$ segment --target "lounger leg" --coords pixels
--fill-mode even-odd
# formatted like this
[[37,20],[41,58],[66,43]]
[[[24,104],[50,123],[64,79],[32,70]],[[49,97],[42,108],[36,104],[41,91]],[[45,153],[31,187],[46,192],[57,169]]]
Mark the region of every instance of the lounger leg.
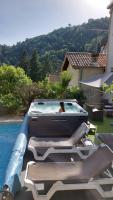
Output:
[[38,195],[38,191],[37,191],[33,188],[35,188],[35,186],[31,187],[32,192],[34,200],[50,200],[53,195],[58,191],[63,191],[78,190],[94,190],[94,189],[99,193],[101,197],[106,198],[112,198],[113,196],[113,189],[112,191],[108,191],[108,192],[103,190],[101,186],[98,184],[93,183],[87,184],[89,183],[79,184],[63,184],[60,182],[58,182],[54,184],[51,188],[46,195]]
[[[94,146],[95,147],[89,146],[85,146],[87,147],[75,147],[68,149],[62,149],[58,148],[60,149],[57,148],[57,149],[53,147],[47,149],[47,151],[43,154],[45,155],[39,156],[38,157],[37,152],[36,148],[32,148],[32,146],[30,149],[32,152],[36,161],[37,160],[43,161],[51,154],[56,154],[61,153],[59,154],[64,153],[77,153],[80,157],[81,159],[85,159],[93,153],[94,153],[95,149],[96,151],[98,147]],[[88,155],[85,155],[81,152],[83,151],[87,151],[89,152]]]
[[24,185],[29,188],[31,189],[33,196],[34,199],[36,200],[37,198],[37,191],[35,186],[33,182],[27,178],[27,174],[29,165],[31,165],[35,163],[31,161],[31,163],[30,161],[28,165],[27,163],[26,173],[25,171]]
[[58,181],[52,185],[52,186],[49,190],[46,195],[39,195],[37,189],[36,190],[36,185],[30,180],[27,179],[27,177],[28,165],[30,165],[34,163],[35,162],[31,162],[27,165],[27,167],[25,177],[25,185],[29,187],[32,191],[33,196],[34,200],[47,200],[51,199],[52,196],[58,191],[64,191],[68,190],[66,191],[73,190],[95,190],[102,196],[100,197],[107,198],[112,198],[113,196],[113,187],[111,191],[104,191],[104,188],[103,190],[102,185],[113,185],[113,178],[104,178],[97,180],[92,180],[87,183],[80,183],[70,184],[72,183],[68,184],[62,183],[62,181]]
[[113,196],[113,189],[110,191],[104,191],[101,186],[102,185],[106,185],[113,184],[113,178],[109,179],[111,180],[107,179],[106,179],[98,181],[94,181],[86,183],[74,184],[64,184],[60,181],[59,181],[54,184],[53,185],[49,191],[47,195],[47,200],[48,200],[53,196],[55,192],[59,191],[72,190],[91,190],[95,189],[101,196],[101,197],[106,198],[112,198]]

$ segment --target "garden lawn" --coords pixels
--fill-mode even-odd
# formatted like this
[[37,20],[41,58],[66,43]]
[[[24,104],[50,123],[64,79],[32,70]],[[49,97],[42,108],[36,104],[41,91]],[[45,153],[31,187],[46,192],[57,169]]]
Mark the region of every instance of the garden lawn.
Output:
[[[112,118],[104,117],[104,118],[103,122],[95,121],[90,121],[91,123],[97,127],[96,133],[107,133],[105,134],[109,133],[113,133],[113,116]],[[98,143],[96,139],[95,138],[95,133],[91,133],[91,135],[89,132],[88,138],[89,138],[94,142]]]
[[103,122],[95,121],[91,121],[91,123],[95,125],[97,127],[97,131],[95,132],[100,133],[113,133],[113,117],[109,118],[108,117],[104,117],[104,121]]

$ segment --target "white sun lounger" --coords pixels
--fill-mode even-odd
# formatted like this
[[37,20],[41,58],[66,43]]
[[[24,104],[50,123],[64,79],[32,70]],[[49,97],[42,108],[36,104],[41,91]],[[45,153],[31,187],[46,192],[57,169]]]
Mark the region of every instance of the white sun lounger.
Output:
[[[28,163],[25,175],[25,186],[26,186],[32,190],[32,195],[33,193],[34,200],[48,200],[58,191],[63,191],[68,190],[66,191],[75,190],[95,190],[104,198],[113,198],[113,177],[108,172],[108,177],[106,173],[104,174],[104,178],[102,178],[102,173],[111,165],[113,158],[113,152],[106,146],[102,145],[93,154],[86,159],[78,162],[57,162],[59,163],[53,162],[38,162],[40,163],[30,162]],[[106,190],[105,185],[106,187],[109,185],[112,187]]]
[[84,152],[84,151],[88,152],[88,155],[91,155],[93,151],[97,148],[94,148],[87,146],[83,148],[84,147],[77,147],[78,144],[85,135],[87,135],[89,131],[89,127],[86,123],[82,123],[80,126],[73,134],[70,138],[39,138],[31,137],[29,141],[28,148],[33,154],[35,160],[45,160],[50,154],[67,153],[76,153],[83,159],[84,159],[88,156],[82,152]]

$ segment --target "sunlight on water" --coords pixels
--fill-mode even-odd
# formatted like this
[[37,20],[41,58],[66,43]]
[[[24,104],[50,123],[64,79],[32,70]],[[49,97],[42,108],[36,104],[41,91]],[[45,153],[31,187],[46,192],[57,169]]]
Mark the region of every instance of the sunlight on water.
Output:
[[[48,102],[40,103],[36,102],[32,104],[31,109],[33,111],[37,111],[41,113],[55,113],[59,112],[60,106],[58,102]],[[80,110],[84,110],[76,103],[64,103],[65,111],[65,112],[70,113],[79,113],[82,111]]]

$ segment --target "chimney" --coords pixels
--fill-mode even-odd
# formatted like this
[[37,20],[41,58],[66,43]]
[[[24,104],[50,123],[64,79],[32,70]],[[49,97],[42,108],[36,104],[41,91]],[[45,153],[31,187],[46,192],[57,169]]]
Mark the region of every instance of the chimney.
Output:
[[92,53],[91,54],[91,66],[98,67],[99,66],[98,61],[98,59],[99,53],[94,52]]

